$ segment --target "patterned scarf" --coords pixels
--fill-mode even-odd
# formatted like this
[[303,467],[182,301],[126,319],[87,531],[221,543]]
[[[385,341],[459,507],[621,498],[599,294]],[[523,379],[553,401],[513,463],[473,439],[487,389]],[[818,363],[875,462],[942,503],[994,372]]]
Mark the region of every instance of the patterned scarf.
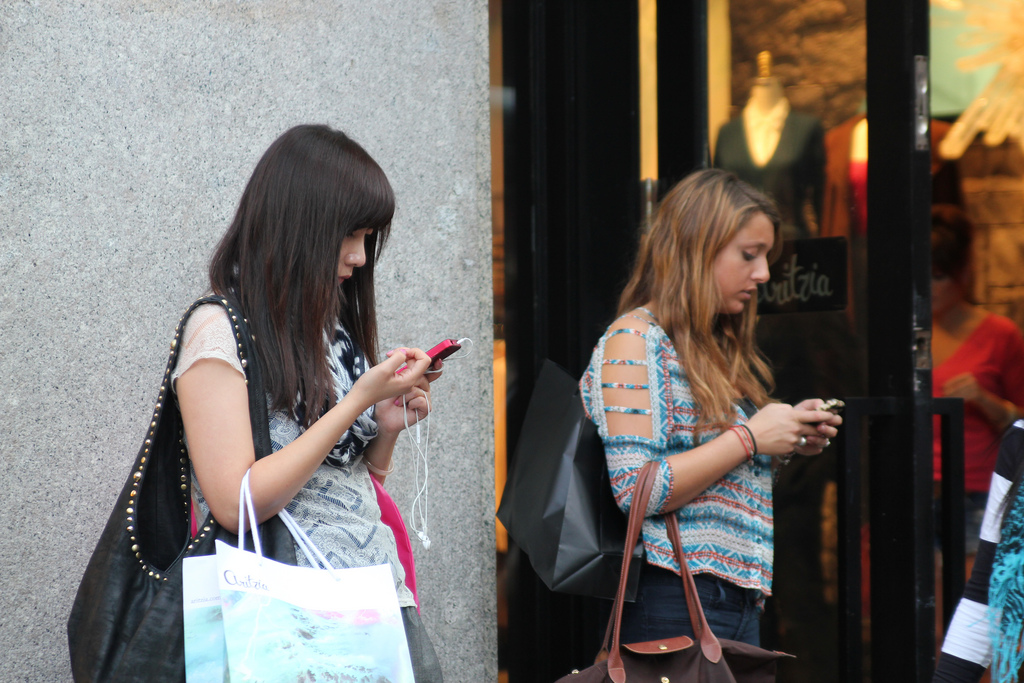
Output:
[[989,586],[989,626],[993,649],[992,675],[996,683],[1017,683],[1020,669],[1024,663],[1024,650],[1021,645],[1024,634],[1024,486],[1018,486],[1015,499],[1002,526],[1000,541],[996,549]]
[[[353,341],[345,328],[338,322],[335,331],[334,340],[328,350],[328,361],[333,380],[336,401],[340,401],[350,391],[356,380],[370,368],[365,356]],[[374,417],[374,407],[372,406],[359,416],[350,428],[342,436],[327,456],[327,461],[336,466],[346,466],[362,454],[370,441],[377,435],[377,427]],[[285,411],[275,411],[270,414],[270,430],[273,451],[279,450],[299,436],[304,430],[303,425],[306,407],[300,396],[294,417]]]

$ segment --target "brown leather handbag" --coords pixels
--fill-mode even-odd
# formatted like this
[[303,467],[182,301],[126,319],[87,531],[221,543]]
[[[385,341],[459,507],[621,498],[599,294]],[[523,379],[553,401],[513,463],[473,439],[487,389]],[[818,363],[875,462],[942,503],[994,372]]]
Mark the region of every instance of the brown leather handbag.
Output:
[[[702,609],[694,581],[684,557],[675,513],[665,514],[669,536],[682,572],[682,577],[692,628],[697,637],[696,641],[686,636],[629,644],[620,644],[620,628],[626,582],[632,552],[624,552],[619,585],[609,626],[611,630],[611,646],[606,660],[580,671],[575,670],[556,683],[684,683],[770,683],[775,680],[777,660],[792,655],[763,649],[749,644],[718,638],[712,633]],[[625,548],[632,549],[638,540],[653,485],[657,462],[648,462],[638,476],[629,517]]]

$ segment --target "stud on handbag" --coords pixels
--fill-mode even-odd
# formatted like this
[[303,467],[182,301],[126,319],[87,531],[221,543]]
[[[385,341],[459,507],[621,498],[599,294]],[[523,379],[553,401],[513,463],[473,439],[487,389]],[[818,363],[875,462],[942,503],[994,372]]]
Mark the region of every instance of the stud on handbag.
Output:
[[[184,657],[182,563],[184,557],[215,554],[215,540],[237,544],[237,536],[221,528],[211,514],[198,528],[195,537],[190,537],[191,475],[181,416],[170,390],[170,375],[177,361],[180,339],[187,319],[199,305],[210,303],[223,306],[230,316],[246,378],[256,459],[271,453],[266,398],[254,344],[245,319],[237,305],[223,296],[202,297],[191,305],[178,324],[148,432],[84,574],[68,620],[68,638],[73,678],[78,683],[93,683],[123,681],[184,681]],[[277,516],[260,525],[264,554],[278,561],[295,565],[294,547],[290,533]]]
[[556,683],[660,683],[667,681],[674,683],[771,683],[775,678],[777,660],[792,655],[767,650],[744,643],[717,638],[710,629],[701,606],[694,581],[683,553],[676,516],[673,512],[664,516],[676,557],[682,570],[682,580],[693,630],[697,637],[696,641],[687,636],[629,644],[620,644],[620,630],[627,576],[633,548],[638,540],[653,485],[657,464],[649,461],[638,475],[631,506],[619,584],[609,625],[611,632],[611,645],[607,652],[607,659],[581,671],[577,670],[559,679]]

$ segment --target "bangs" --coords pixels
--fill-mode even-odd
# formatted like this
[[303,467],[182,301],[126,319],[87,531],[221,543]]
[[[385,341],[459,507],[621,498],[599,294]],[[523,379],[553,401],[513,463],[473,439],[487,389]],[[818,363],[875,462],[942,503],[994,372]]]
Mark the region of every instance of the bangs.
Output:
[[333,188],[345,187],[346,191],[335,191],[334,215],[330,218],[341,230],[342,238],[358,230],[369,229],[374,231],[378,248],[386,241],[394,215],[396,203],[394,191],[383,170],[361,148],[352,143],[355,148],[350,155],[335,167],[336,179],[331,184]]
[[358,194],[359,200],[356,204],[352,218],[353,230],[366,229],[372,229],[378,236],[378,242],[382,242],[388,235],[395,211],[395,198],[393,190],[382,170],[377,167],[377,173],[366,176],[366,187]]

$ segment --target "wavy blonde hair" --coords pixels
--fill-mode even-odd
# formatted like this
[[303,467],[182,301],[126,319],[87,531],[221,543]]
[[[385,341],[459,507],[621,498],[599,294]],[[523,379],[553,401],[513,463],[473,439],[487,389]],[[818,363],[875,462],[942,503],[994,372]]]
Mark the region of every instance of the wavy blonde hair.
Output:
[[732,174],[715,168],[695,172],[680,181],[663,198],[648,232],[642,237],[632,274],[619,300],[619,316],[644,304],[652,304],[660,325],[672,341],[688,379],[694,399],[699,408],[697,431],[724,428],[735,420],[734,401],[740,397],[750,398],[759,408],[770,401],[769,393],[775,386],[770,368],[758,349],[755,341],[756,295],[740,314],[720,314],[724,302],[715,278],[713,266],[717,255],[756,214],[763,214],[773,223],[775,240],[767,258],[773,263],[781,250],[780,217],[772,200]]

